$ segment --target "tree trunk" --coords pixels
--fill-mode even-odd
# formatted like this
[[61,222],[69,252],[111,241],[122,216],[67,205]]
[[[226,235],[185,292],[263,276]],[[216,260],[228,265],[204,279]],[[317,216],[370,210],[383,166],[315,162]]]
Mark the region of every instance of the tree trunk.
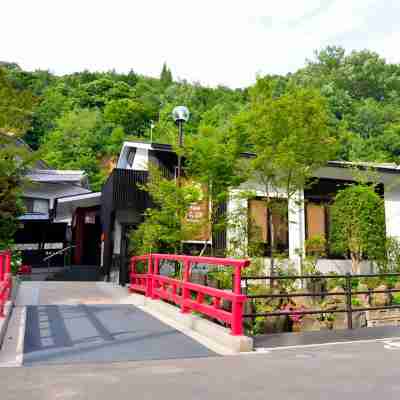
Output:
[[360,259],[357,254],[351,253],[352,267],[352,273],[355,274],[359,274],[360,272]]
[[[272,210],[268,201],[267,208],[267,221],[268,231],[270,242],[269,257],[270,255],[270,275],[273,276],[275,275],[275,271],[274,252],[275,243],[274,236],[274,231],[272,215]],[[271,282],[271,287],[275,286],[274,285],[274,281],[272,279]]]

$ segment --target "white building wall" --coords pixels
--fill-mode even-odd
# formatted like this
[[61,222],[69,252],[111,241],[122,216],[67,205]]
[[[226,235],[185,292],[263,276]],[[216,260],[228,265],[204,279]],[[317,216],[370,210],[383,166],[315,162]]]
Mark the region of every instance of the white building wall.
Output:
[[[227,245],[229,254],[232,256],[246,257],[247,251],[248,231],[247,233],[248,216],[247,212],[248,208],[248,199],[239,194],[244,191],[251,191],[258,196],[266,196],[266,192],[261,185],[253,182],[247,182],[238,189],[231,191],[227,209],[230,222],[227,231]],[[301,254],[304,254],[305,226],[304,199],[303,190],[288,201],[289,223],[289,258],[300,273],[301,259]],[[285,198],[286,197],[283,191],[278,189],[270,192],[269,196]],[[269,260],[265,263],[269,266]]]
[[386,233],[388,237],[394,237],[400,240],[400,186],[396,186],[388,184],[390,185],[385,185],[384,192],[385,215],[386,229]]
[[305,223],[304,200],[304,191],[299,191],[295,196],[291,197],[288,201],[288,210],[289,232],[289,257],[300,274],[301,270],[301,258],[305,253]]
[[147,171],[148,169],[149,155],[149,150],[145,148],[138,148],[135,155],[133,165],[132,163],[131,169],[139,171]]

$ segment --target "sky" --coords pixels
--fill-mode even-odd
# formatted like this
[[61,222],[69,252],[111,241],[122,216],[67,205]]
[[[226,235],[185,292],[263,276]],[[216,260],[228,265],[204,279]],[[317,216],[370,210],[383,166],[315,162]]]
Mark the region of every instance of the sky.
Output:
[[313,59],[314,51],[330,45],[340,45],[348,51],[366,49],[377,52],[389,62],[400,63],[400,31],[398,22],[400,17],[400,0],[211,0],[12,0],[1,0],[0,11],[0,61],[18,62],[26,70],[45,69],[57,74],[64,74],[83,70],[102,71],[114,69],[119,72],[126,72],[132,69],[138,73],[151,76],[159,76],[164,61],[171,68],[174,78],[197,82],[208,86],[225,85],[231,87],[243,87],[253,84],[257,75],[272,74],[284,74],[295,71],[305,65],[306,59]]

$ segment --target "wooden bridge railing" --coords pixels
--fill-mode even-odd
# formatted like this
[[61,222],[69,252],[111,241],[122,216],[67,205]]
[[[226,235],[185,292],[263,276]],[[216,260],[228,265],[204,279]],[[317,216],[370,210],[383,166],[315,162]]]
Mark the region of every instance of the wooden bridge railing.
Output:
[[11,295],[12,284],[11,269],[11,253],[8,251],[2,251],[0,254],[0,318],[5,318],[5,304],[9,299]]
[[[131,258],[130,275],[130,290],[143,293],[146,297],[168,301],[178,305],[183,313],[196,312],[226,323],[230,326],[232,335],[243,335],[243,308],[247,297],[241,293],[241,270],[250,264],[249,260],[179,255],[165,254],[150,254],[142,256],[135,256]],[[192,267],[196,264],[233,267],[233,287],[231,291],[214,288],[190,282],[190,274]],[[160,275],[160,263],[163,259],[179,263],[183,266],[181,279],[178,279]],[[140,274],[137,267],[140,262],[144,264],[144,269]],[[223,302],[231,303],[230,307],[222,307]]]

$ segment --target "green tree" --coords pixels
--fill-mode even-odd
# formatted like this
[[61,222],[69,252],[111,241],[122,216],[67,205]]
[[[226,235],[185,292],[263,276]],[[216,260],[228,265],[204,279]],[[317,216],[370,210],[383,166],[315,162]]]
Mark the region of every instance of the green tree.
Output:
[[217,233],[224,228],[227,222],[226,216],[220,212],[220,208],[228,199],[230,190],[236,187],[245,180],[244,164],[240,154],[243,150],[243,144],[240,137],[234,129],[225,129],[202,126],[197,135],[187,139],[184,152],[185,156],[185,171],[205,188],[211,204],[211,208],[209,218],[209,222],[213,235]]
[[383,201],[375,191],[374,186],[363,184],[354,184],[338,192],[330,209],[331,219],[330,228],[330,244],[333,251],[343,255],[349,254],[352,261],[352,269],[353,273],[360,273],[360,262],[367,258],[371,260],[383,259],[385,256],[385,224],[384,205]]
[[89,177],[93,190],[99,190],[105,178],[105,174],[100,168],[100,161],[104,151],[104,147],[110,130],[104,123],[100,111],[81,109],[76,109],[65,114],[56,120],[56,125],[54,130],[44,137],[41,150],[43,155],[43,159],[55,168],[64,169],[78,169],[86,171]]
[[298,191],[306,186],[316,169],[324,165],[335,154],[336,146],[336,138],[329,126],[329,116],[326,101],[317,90],[291,86],[280,97],[274,97],[274,83],[260,79],[251,92],[251,101],[249,109],[241,113],[236,120],[240,127],[248,133],[256,155],[252,162],[253,171],[259,178],[264,188],[268,219],[267,224],[271,233],[271,260],[275,249],[272,219],[275,198],[279,192],[283,191],[289,200],[295,196]]
[[146,209],[144,222],[139,225],[138,229],[132,232],[130,239],[131,249],[137,254],[145,254],[153,252],[174,253],[180,253],[182,249],[182,241],[192,238],[199,230],[202,227],[196,223],[191,223],[186,220],[187,213],[191,205],[200,199],[200,191],[195,185],[183,185],[179,187],[174,180],[170,180],[163,178],[160,172],[154,166],[150,170],[150,178],[148,183],[144,186],[144,190],[148,192],[156,207]]
[[106,106],[104,110],[104,116],[105,120],[114,124],[119,125],[129,134],[137,136],[142,136],[147,126],[150,122],[150,114],[144,105],[137,101],[130,99],[120,99],[118,100],[111,100]]
[[10,248],[14,235],[20,224],[17,218],[24,213],[23,203],[21,198],[24,181],[24,174],[30,157],[24,149],[16,147],[15,142],[15,138],[0,134],[0,250]]
[[173,83],[173,77],[171,71],[168,67],[166,63],[164,63],[162,69],[160,76],[160,80],[161,84],[163,87],[167,87]]
[[18,138],[30,125],[35,100],[29,90],[16,89],[7,77],[6,71],[0,68],[0,249],[9,247],[12,241],[14,235],[19,225],[18,217],[23,213],[24,209],[21,199],[21,194],[24,172],[30,160],[29,155],[24,147],[15,146]]
[[57,84],[49,87],[44,90],[41,96],[38,104],[34,111],[32,121],[32,126],[26,133],[24,137],[25,141],[34,149],[37,149],[40,145],[42,138],[48,133],[55,128],[56,120],[65,113],[73,109],[73,98],[71,97],[63,84]]
[[13,86],[8,78],[5,70],[0,67],[0,132],[7,132],[11,131],[14,133],[18,133],[25,132],[31,124],[33,107],[35,103],[35,100],[32,94],[29,90],[19,90]]

